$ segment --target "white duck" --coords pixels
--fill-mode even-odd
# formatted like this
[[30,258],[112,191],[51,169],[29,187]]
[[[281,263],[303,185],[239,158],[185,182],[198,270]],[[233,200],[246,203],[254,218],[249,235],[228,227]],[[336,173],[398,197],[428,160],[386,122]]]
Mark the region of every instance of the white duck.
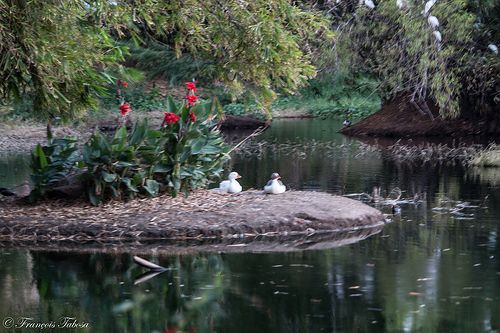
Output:
[[238,193],[242,191],[242,187],[236,179],[241,178],[241,176],[236,172],[231,172],[228,177],[228,180],[222,181],[219,185],[219,191],[227,193]]
[[280,181],[281,177],[278,173],[272,173],[271,178],[268,182],[264,187],[264,192],[270,194],[277,194],[284,193],[286,190],[286,186]]

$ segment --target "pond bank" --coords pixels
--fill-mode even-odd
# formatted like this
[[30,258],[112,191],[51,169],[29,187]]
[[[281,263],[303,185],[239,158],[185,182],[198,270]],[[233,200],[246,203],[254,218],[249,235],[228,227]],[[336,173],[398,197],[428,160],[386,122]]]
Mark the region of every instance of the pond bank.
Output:
[[128,202],[113,202],[100,207],[93,207],[81,202],[48,202],[33,206],[5,201],[0,203],[0,241],[59,241],[68,240],[81,241],[90,240],[99,241],[171,239],[175,240],[198,239],[226,239],[256,236],[269,236],[294,235],[353,230],[384,225],[385,220],[381,212],[360,202],[346,198],[318,192],[289,191],[281,195],[265,195],[260,191],[247,191],[237,195],[225,195],[201,189],[187,198],[165,196],[149,199],[139,199]]
[[[0,153],[10,153],[29,152],[39,143],[43,145],[47,143],[47,132],[46,125],[42,124],[28,123],[19,123],[10,125],[0,124]],[[96,127],[106,132],[114,132],[120,122],[118,117],[106,119],[90,119],[82,125],[76,127],[70,126],[54,126],[52,127],[54,137],[74,136],[78,138],[80,142],[86,142]],[[227,116],[224,121],[220,124],[223,131],[240,130],[253,130],[269,125],[264,121],[248,117]],[[150,111],[152,112],[134,114],[130,115],[130,121],[128,126],[135,122],[147,117],[150,126],[156,128],[160,128],[164,113],[159,111]]]
[[342,134],[354,136],[374,136],[399,138],[414,137],[438,137],[442,138],[453,137],[457,138],[471,136],[477,136],[500,137],[500,115],[496,115],[492,112],[482,115],[472,114],[468,117],[461,117],[454,119],[443,119],[437,118],[439,112],[436,106],[429,103],[430,110],[434,116],[433,120],[429,115],[420,113],[413,107],[408,98],[404,97],[399,97],[385,103],[380,110],[372,115],[365,118],[351,126],[341,130]]

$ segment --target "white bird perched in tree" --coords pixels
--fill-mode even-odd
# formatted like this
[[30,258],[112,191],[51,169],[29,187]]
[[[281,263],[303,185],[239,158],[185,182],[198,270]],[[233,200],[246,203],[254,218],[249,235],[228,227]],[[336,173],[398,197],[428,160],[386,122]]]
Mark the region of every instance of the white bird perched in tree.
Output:
[[488,47],[490,50],[496,54],[498,54],[498,47],[494,44],[489,44]]
[[437,27],[439,27],[439,23],[438,19],[434,16],[433,17],[432,15],[428,17],[428,22],[432,29],[435,30],[436,30]]
[[441,42],[442,38],[442,36],[440,32],[436,30],[436,31],[433,32],[433,34],[437,42]]
[[373,1],[371,0],[364,0],[364,5],[365,5],[371,9],[374,9],[375,7],[375,5]]
[[423,14],[426,15],[428,14],[432,6],[435,4],[436,0],[430,0],[426,2],[424,9]]
[[399,9],[402,9],[406,7],[406,1],[404,0],[396,0],[396,4]]

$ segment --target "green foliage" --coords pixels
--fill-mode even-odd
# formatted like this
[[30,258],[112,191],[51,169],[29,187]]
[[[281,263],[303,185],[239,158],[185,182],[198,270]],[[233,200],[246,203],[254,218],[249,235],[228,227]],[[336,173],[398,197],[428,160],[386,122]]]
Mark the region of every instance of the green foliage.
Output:
[[149,41],[143,45],[132,45],[130,48],[130,54],[127,58],[127,61],[133,63],[135,67],[139,68],[147,73],[150,78],[161,78],[168,81],[170,85],[178,85],[196,78],[202,77],[207,81],[215,77],[214,73],[210,73],[211,66],[210,62],[197,59],[189,54],[183,54],[178,56],[173,48],[167,45],[153,41]]
[[[89,197],[93,204],[98,204],[109,197],[122,198],[133,198],[141,193],[155,196],[167,190],[174,197],[181,191],[186,194],[198,188],[207,186],[210,181],[217,178],[222,170],[222,166],[227,159],[227,150],[219,131],[214,127],[215,111],[219,107],[216,99],[210,102],[189,108],[184,105],[178,107],[170,97],[168,111],[181,116],[180,121],[165,126],[160,130],[149,129],[147,122],[136,124],[131,134],[127,134],[125,127],[120,128],[111,139],[96,131],[84,148],[84,162],[88,169],[85,176]],[[197,121],[193,123],[189,118],[189,112],[194,112],[197,116]]]
[[53,138],[49,128],[48,131],[48,142],[46,146],[37,145],[31,155],[31,168],[32,170],[31,181],[34,187],[29,198],[34,201],[44,196],[47,189],[56,185],[67,178],[79,165],[81,158],[77,145],[77,139],[69,137],[63,138]]
[[248,116],[263,120],[266,118],[264,113],[261,108],[255,100],[251,100],[243,103],[231,103],[224,105],[223,109],[225,114],[229,115],[238,116]]
[[108,138],[100,132],[96,131],[85,145],[83,151],[83,161],[88,170],[83,175],[89,198],[92,204],[97,205],[105,198],[111,195],[116,198],[133,198],[136,194],[145,189],[146,181],[150,180],[151,174],[147,173],[141,160],[140,160],[138,151],[141,147],[145,139],[147,123],[142,123],[135,126],[133,131],[129,137],[125,127],[120,127],[112,138]]
[[21,101],[26,94],[30,94],[33,105],[32,111],[36,117],[41,118],[60,116],[70,117],[95,104],[95,97],[103,92],[102,86],[106,81],[97,69],[96,65],[120,60],[123,50],[113,45],[104,28],[91,24],[84,18],[87,12],[82,1],[54,1],[36,0],[30,1],[0,0],[0,95],[6,100]]
[[[130,85],[127,89],[121,88],[121,95],[133,108],[134,112],[139,111],[149,111],[163,109],[166,107],[166,99],[161,97],[157,88],[153,88],[146,92],[145,82],[138,82]],[[116,112],[116,104],[120,102],[120,98],[115,95],[109,95],[100,99],[100,111],[110,109]],[[116,85],[109,85],[108,89],[111,91],[116,88]]]
[[[182,116],[180,121],[162,128],[163,137],[168,138],[164,146],[165,152],[162,161],[163,165],[172,170],[165,178],[171,194],[175,196],[180,192],[187,194],[194,189],[207,186],[210,181],[219,177],[223,165],[228,159],[228,150],[219,131],[216,127],[216,116],[222,113],[222,108],[216,98],[209,102],[196,105],[190,108],[185,105],[178,107],[170,98],[169,111]],[[196,123],[189,121],[189,112],[194,113],[197,117]]]
[[[164,192],[169,192],[173,197],[182,192],[186,194],[198,188],[207,186],[209,182],[219,177],[223,165],[228,159],[228,150],[216,125],[221,109],[217,99],[190,107],[185,105],[177,106],[170,97],[167,102],[167,110],[178,115],[181,119],[158,130],[150,128],[146,120],[135,125],[132,131],[128,133],[126,127],[120,127],[111,138],[96,130],[84,146],[82,156],[78,152],[75,139],[52,139],[49,135],[49,145],[42,147],[39,144],[33,153],[32,169],[33,173],[32,179],[35,185],[34,198],[43,197],[47,189],[65,179],[77,163],[81,168],[79,174],[83,181],[91,204],[97,205],[110,198],[130,199],[140,195],[156,196]],[[197,119],[193,122],[190,113],[194,113]]]
[[[316,79],[311,80],[308,86],[300,90],[298,94],[294,95],[287,95],[280,97],[273,101],[270,107],[272,113],[292,109],[301,110],[305,113],[315,116],[324,117],[333,117],[338,116],[353,119],[367,116],[379,110],[381,105],[381,100],[378,94],[378,81],[364,75],[355,76],[351,74],[351,76],[333,75],[325,75]],[[224,106],[224,113],[238,116],[249,115],[261,119],[265,118],[262,108],[255,100],[248,99],[238,103],[231,103]]]
[[[351,119],[359,118],[367,116],[379,110],[381,105],[381,100],[378,94],[378,86],[379,82],[365,75],[354,76],[352,73],[351,76],[331,75],[326,75],[316,80],[312,80],[310,85],[306,88],[302,90],[300,95],[289,98],[286,103],[282,103],[282,108],[293,106],[306,110],[311,114],[315,116],[326,117],[339,116]],[[274,107],[278,108],[278,104]]]
[[[134,1],[123,0],[63,1],[34,0],[30,1],[0,0],[0,95],[7,101],[20,101],[26,93],[33,97],[33,114],[42,118],[64,117],[71,118],[80,112],[96,105],[96,98],[107,93],[105,87],[113,77],[112,73],[122,70],[121,62],[129,50],[122,42],[138,44],[161,42],[167,46],[163,49],[150,49],[150,53],[139,54],[152,62],[143,67],[153,71],[165,53],[167,61],[157,68],[166,75],[172,75],[177,65],[185,64],[194,70],[199,62],[206,66],[208,76],[225,84],[227,88],[238,92],[247,87],[266,95],[272,89],[293,90],[304,84],[308,78],[315,75],[315,69],[311,62],[313,51],[332,36],[327,19],[321,13],[305,10],[285,0],[243,2],[238,0],[225,1],[211,0],[201,2],[193,0],[158,1],[154,0]],[[183,75],[198,73],[189,69]]]

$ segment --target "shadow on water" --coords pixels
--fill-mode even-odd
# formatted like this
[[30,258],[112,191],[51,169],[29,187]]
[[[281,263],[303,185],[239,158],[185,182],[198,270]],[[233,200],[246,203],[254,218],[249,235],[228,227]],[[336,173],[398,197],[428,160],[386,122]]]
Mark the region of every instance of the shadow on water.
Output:
[[337,134],[340,123],[334,121],[303,120],[278,122],[258,140],[280,142],[335,142],[337,148],[326,151],[313,146],[299,156],[287,149],[263,150],[263,156],[236,155],[230,166],[243,175],[244,188],[261,186],[273,171],[279,171],[285,183],[293,188],[327,191],[333,193],[371,193],[373,187],[380,187],[384,196],[397,186],[406,198],[424,192],[427,198],[420,204],[401,205],[402,211],[379,234],[340,247],[307,251],[251,253],[219,253],[214,249],[210,252],[164,255],[153,250],[146,258],[172,269],[135,286],[136,279],[146,271],[132,262],[133,251],[124,251],[119,244],[101,244],[85,253],[65,252],[65,245],[58,247],[59,252],[46,248],[19,249],[5,247],[0,253],[0,318],[30,316],[42,322],[69,316],[90,324],[92,332],[401,332],[492,332],[500,330],[500,184],[498,172],[493,169],[466,168],[457,166],[397,164],[375,153],[359,153],[360,142]]

